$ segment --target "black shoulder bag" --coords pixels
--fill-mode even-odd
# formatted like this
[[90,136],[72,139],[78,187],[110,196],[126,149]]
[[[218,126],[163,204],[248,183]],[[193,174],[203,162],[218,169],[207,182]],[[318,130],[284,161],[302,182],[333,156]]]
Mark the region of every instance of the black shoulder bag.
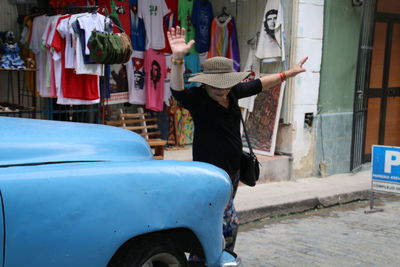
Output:
[[249,152],[243,151],[242,152],[240,166],[240,181],[245,184],[252,187],[255,186],[259,178],[259,163],[257,159],[257,158],[253,152],[249,138],[246,129],[244,121],[242,116],[241,115],[241,119],[243,126],[243,128],[248,145],[249,148]]

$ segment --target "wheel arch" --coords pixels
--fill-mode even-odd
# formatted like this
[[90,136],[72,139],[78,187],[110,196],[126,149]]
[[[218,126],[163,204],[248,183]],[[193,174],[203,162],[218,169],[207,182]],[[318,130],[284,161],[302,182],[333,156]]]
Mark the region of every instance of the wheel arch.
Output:
[[134,247],[138,243],[143,241],[158,242],[166,242],[173,245],[174,247],[183,252],[196,254],[204,257],[204,251],[202,246],[199,240],[195,234],[189,229],[185,228],[177,228],[173,229],[170,229],[148,233],[133,237],[122,244],[116,251],[108,263],[107,267],[114,267],[119,266],[120,259],[124,257],[129,252],[131,247]]

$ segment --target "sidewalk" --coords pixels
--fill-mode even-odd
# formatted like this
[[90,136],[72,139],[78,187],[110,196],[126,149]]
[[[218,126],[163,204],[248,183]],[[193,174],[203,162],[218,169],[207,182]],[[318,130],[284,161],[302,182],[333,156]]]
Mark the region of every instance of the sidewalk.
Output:
[[[286,214],[305,211],[319,207],[326,207],[347,202],[369,198],[369,191],[371,187],[371,171],[367,170],[355,174],[349,173],[333,175],[325,178],[314,177],[310,178],[298,179],[294,181],[289,181],[262,183],[257,184],[254,188],[243,185],[239,186],[235,201],[235,205],[239,215],[241,224],[268,217],[284,215]],[[191,160],[191,147],[178,150],[169,150],[165,151],[165,159],[170,160]]]
[[235,199],[235,204],[239,214],[240,222],[244,223],[267,217],[284,215],[290,213],[306,211],[318,207],[325,207],[357,200],[365,199],[369,199],[369,190],[371,187],[371,175],[370,171],[363,171],[355,174],[349,173],[334,175],[324,178],[311,178],[297,179],[296,181],[280,182],[274,182],[258,184],[254,187],[240,186]]

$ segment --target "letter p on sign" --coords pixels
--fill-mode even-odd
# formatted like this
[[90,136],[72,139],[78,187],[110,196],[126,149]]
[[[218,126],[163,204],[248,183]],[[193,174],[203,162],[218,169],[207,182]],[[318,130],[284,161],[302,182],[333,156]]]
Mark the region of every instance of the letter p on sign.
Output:
[[400,164],[400,152],[396,151],[391,151],[389,150],[385,152],[385,163],[384,172],[387,173],[391,173],[392,171],[392,166],[399,166]]

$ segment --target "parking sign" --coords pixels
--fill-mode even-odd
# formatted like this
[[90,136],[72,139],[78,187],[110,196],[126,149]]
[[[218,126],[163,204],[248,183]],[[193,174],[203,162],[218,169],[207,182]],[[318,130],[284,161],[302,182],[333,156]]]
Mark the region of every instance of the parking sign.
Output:
[[382,146],[374,145],[372,151],[372,190],[378,192],[383,192],[400,193],[400,147]]

